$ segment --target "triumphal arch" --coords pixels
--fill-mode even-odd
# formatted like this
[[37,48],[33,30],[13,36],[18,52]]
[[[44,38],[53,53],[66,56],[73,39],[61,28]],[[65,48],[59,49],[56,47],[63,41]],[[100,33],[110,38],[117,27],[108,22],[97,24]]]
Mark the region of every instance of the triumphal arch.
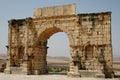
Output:
[[32,75],[44,74],[48,73],[46,57],[47,55],[47,51],[48,47],[47,44],[47,40],[54,34],[59,32],[63,32],[67,34],[69,40],[70,56],[68,76],[77,76],[81,77],[85,76],[96,77],[111,77],[113,73],[112,68],[112,55],[111,34],[111,12],[88,13],[84,14],[76,14],[75,11],[75,4],[71,4],[67,5],[59,6],[40,8],[34,9],[34,13],[33,17],[31,17],[23,19],[12,19],[8,21],[9,25],[8,30],[8,48],[7,46],[8,52],[7,50],[8,55],[8,59],[6,68],[4,72],[7,73],[14,74],[34,74]]

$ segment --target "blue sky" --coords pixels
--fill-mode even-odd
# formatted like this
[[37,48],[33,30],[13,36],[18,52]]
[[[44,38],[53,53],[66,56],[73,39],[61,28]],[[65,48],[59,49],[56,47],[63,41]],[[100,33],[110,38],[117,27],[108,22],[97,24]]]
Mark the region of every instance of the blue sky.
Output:
[[[112,28],[112,38],[113,54],[115,58],[115,56],[119,57],[120,55],[120,19],[120,0],[0,0],[0,53],[5,53],[6,51],[6,50],[5,46],[7,45],[8,37],[8,23],[7,21],[11,19],[17,19],[21,18],[32,17],[33,15],[33,9],[36,8],[51,6],[54,6],[68,4],[75,3],[76,5],[76,13],[87,13],[100,12],[111,11],[112,13],[112,20],[111,24]],[[58,33],[54,35],[49,39],[49,43],[48,44],[50,48],[48,50],[49,53],[48,54],[52,56],[69,56],[69,44],[68,39],[66,34],[62,33]]]

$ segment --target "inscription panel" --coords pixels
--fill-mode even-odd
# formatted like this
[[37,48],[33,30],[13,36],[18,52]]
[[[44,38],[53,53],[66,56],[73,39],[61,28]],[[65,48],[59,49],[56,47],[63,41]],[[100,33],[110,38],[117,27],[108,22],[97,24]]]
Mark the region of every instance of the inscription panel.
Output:
[[58,6],[48,7],[40,8],[36,8],[34,9],[34,13],[33,17],[37,18],[44,17],[56,16],[63,15],[70,15],[75,14],[76,10],[75,11],[76,7],[75,4],[67,4],[69,5]]

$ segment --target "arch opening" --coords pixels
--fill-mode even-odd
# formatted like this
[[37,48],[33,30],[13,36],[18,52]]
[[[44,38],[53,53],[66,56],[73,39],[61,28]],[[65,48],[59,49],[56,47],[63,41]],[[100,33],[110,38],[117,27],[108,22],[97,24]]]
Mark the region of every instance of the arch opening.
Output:
[[62,73],[67,74],[67,72],[69,69],[69,61],[68,57],[70,56],[69,44],[67,36],[64,32],[59,32],[57,33],[56,33],[49,38],[48,43],[48,48],[49,46],[48,50],[47,59],[48,72],[51,74],[52,73],[57,73],[55,74]]
[[64,32],[62,30],[56,27],[52,27],[54,28],[45,29],[39,36],[39,41],[47,40],[48,39],[54,34],[58,32]]
[[48,50],[48,56],[59,57],[69,57],[69,54],[67,53],[71,53],[69,51],[69,41],[67,36],[66,33],[62,32],[58,32],[54,34],[48,39],[48,43],[47,46],[49,47]]
[[[69,47],[69,41],[67,36],[65,32],[58,28],[54,27],[55,28],[50,28],[43,31],[40,35],[38,40],[38,44],[39,48],[37,49],[39,49],[37,55],[36,53],[36,57],[39,59],[35,60],[38,62],[34,65],[39,67],[35,68],[40,71],[35,71],[38,73],[36,74],[45,73],[52,73],[50,72],[58,74],[60,71],[60,73],[63,72],[65,74],[67,74],[67,72],[69,68],[68,66],[69,62],[68,57],[69,57],[70,53],[69,55],[70,52]],[[47,56],[52,56],[55,58],[51,58],[54,60],[52,61],[54,62],[50,63],[47,58]],[[51,42],[50,38],[51,39],[52,37],[52,44]],[[55,36],[56,38],[56,39],[54,38]],[[56,44],[57,42],[57,46]],[[66,56],[67,58],[65,58]],[[49,55],[50,54],[52,55]],[[48,58],[50,59],[49,57]]]

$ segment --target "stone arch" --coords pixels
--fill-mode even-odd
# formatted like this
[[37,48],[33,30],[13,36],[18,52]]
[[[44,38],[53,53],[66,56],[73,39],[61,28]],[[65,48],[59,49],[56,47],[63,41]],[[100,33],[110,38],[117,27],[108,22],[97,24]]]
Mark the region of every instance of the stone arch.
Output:
[[[46,62],[47,58],[46,60],[47,54],[47,50],[48,46],[47,45],[47,41],[49,38],[50,37],[54,34],[58,32],[64,32],[64,31],[57,27],[53,27],[51,28],[46,28],[42,33],[41,31],[41,35],[40,33],[38,37],[37,36],[37,41],[34,43],[37,45],[35,49],[36,49],[36,50],[33,55],[30,55],[29,58],[29,64],[30,62],[29,66],[30,72],[29,70],[30,74],[44,74],[48,73],[47,64],[47,60]],[[30,65],[34,65],[35,66],[30,66]],[[69,39],[68,40],[69,42]]]
[[62,32],[66,33],[66,34],[68,37],[70,43],[74,42],[73,41],[73,39],[71,37],[73,36],[72,33],[67,29],[72,26],[67,26],[66,29],[63,25],[62,27],[62,23],[61,25],[54,25],[47,27],[49,26],[46,26],[39,28],[38,32],[36,29],[37,33],[37,35],[39,40],[46,40],[47,39],[54,34],[58,32]]
[[[105,69],[106,73],[107,73],[107,71],[111,76],[111,72],[108,72],[109,71],[108,70],[112,71],[112,55],[111,36],[110,31],[111,27],[110,23],[111,19],[111,12],[105,12],[101,13],[79,14],[68,15],[50,16],[48,17],[46,16],[38,18],[30,18],[14,20],[10,20],[9,23],[9,27],[8,44],[9,48],[8,50],[9,58],[7,62],[7,66],[5,70],[5,73],[16,73],[21,74],[19,73],[26,74],[43,74],[47,73],[47,69],[46,65],[47,61],[46,62],[47,46],[47,39],[54,34],[58,32],[64,32],[67,34],[70,46],[70,70],[68,74],[70,76],[79,76],[81,75],[85,76],[84,73],[82,75],[82,71],[80,74],[78,70],[82,70],[83,68],[86,70],[85,73],[88,73],[87,69],[88,70],[93,70],[91,71],[98,70],[92,75],[97,76],[97,73],[101,72],[103,70],[100,68],[104,68],[104,63],[99,63],[97,60],[99,55],[97,55],[97,51],[94,46],[101,45],[99,46],[105,45],[106,50],[104,51],[103,55],[107,63],[105,64],[111,69]],[[18,58],[19,56],[20,45],[22,45],[24,49],[24,54],[22,59],[22,63],[20,63],[20,66],[15,66],[19,64],[20,59]],[[93,32],[88,33],[86,30],[91,26],[95,27],[91,31]],[[92,50],[94,51],[93,53],[97,56],[96,59],[92,59]],[[75,57],[74,55],[75,53],[79,54]],[[77,61],[77,65],[74,65],[74,61],[76,63]],[[103,76],[104,78],[104,73],[101,73]],[[108,22],[105,25],[104,22]],[[15,63],[15,65],[12,64]],[[76,74],[78,71],[77,75]]]
[[41,40],[46,40],[54,34],[58,32],[62,32],[64,31],[56,27],[52,27],[54,28],[47,28],[40,34],[39,35],[38,39]]

